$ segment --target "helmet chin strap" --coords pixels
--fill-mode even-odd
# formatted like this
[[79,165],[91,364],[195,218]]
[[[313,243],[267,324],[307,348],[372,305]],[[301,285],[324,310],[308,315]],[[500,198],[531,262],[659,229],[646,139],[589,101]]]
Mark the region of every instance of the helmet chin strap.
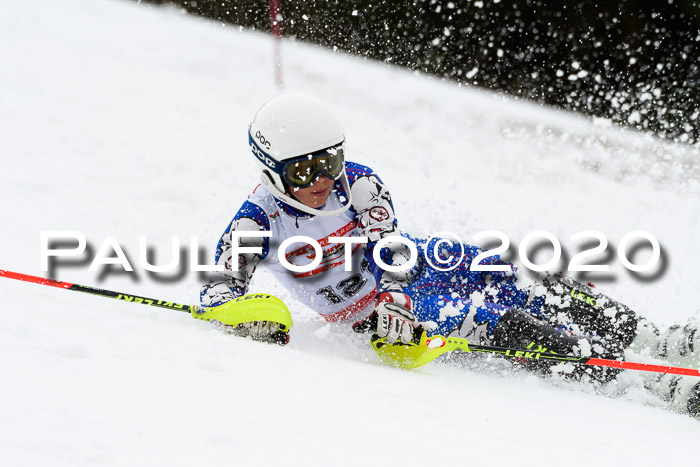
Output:
[[348,210],[351,206],[351,194],[349,185],[346,174],[344,172],[341,178],[341,183],[348,197],[347,203],[341,208],[333,210],[323,210],[312,208],[290,197],[283,193],[271,182],[270,178],[263,172],[261,179],[263,184],[264,184],[274,197],[287,204],[306,213],[317,216],[334,216],[342,213]]

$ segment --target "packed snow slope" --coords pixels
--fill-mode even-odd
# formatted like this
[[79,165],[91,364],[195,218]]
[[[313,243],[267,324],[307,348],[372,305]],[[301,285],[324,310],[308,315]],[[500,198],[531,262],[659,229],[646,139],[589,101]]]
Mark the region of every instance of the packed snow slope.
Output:
[[[262,268],[254,277],[253,290],[277,294],[290,305],[295,321],[290,345],[281,348],[227,336],[188,315],[0,278],[0,465],[455,465],[540,465],[559,461],[569,466],[694,464],[700,422],[666,410],[664,403],[639,388],[637,375],[627,375],[604,396],[583,385],[537,379],[495,359],[434,363],[410,373],[382,366],[364,340],[342,327],[329,326],[289,296]],[[273,82],[272,43],[268,36],[195,19],[176,11],[114,0],[25,0],[0,3],[0,199],[0,268],[44,276],[40,266],[40,231],[73,230],[84,233],[93,253],[54,270],[57,279],[186,303],[197,303],[200,277],[187,268],[180,274],[148,275],[139,262],[139,237],[146,235],[160,265],[170,259],[171,239],[197,237],[209,263],[220,234],[258,180],[247,146],[247,125],[260,104],[279,93]],[[569,238],[577,231],[595,229],[608,236],[610,254],[593,258],[612,265],[611,272],[597,280],[603,290],[664,326],[685,321],[697,311],[700,298],[696,268],[700,212],[698,148],[671,145],[640,134],[394,68],[288,41],[282,42],[285,90],[316,95],[330,103],[345,122],[349,159],[372,166],[391,189],[401,228],[417,236],[450,230],[469,243],[474,233],[494,229],[506,232],[514,246],[531,230],[548,230],[558,237],[569,257],[581,246]],[[620,266],[615,250],[624,233],[640,229],[652,232],[662,245],[663,268],[639,278]],[[91,259],[108,236],[119,242],[135,269],[133,273],[88,271]],[[650,252],[642,248],[633,260],[643,264]],[[546,248],[534,260],[546,262]]]

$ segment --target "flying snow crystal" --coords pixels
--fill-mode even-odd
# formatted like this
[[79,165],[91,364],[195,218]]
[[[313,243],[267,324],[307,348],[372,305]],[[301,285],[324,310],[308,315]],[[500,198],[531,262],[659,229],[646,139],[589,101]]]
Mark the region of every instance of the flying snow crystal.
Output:
[[486,302],[486,298],[484,293],[479,291],[478,291],[471,293],[469,297],[471,301],[473,306],[479,307],[483,306]]
[[327,324],[314,331],[314,335],[317,339],[321,340],[325,340],[328,336],[331,327],[330,323]]
[[628,119],[628,123],[633,124],[637,124],[641,122],[641,113],[635,110],[629,115]]
[[446,321],[450,317],[456,317],[462,314],[462,310],[465,306],[463,302],[456,302],[452,303],[448,302],[440,309],[439,317],[438,320],[442,322]]
[[581,356],[591,356],[592,354],[592,344],[584,339],[580,339],[578,342],[578,346],[579,346],[581,352]]
[[478,71],[478,67],[475,67],[467,73],[466,76],[469,79],[473,78],[477,73]]
[[353,15],[351,16],[357,16],[358,14],[358,10],[353,10],[351,14]]

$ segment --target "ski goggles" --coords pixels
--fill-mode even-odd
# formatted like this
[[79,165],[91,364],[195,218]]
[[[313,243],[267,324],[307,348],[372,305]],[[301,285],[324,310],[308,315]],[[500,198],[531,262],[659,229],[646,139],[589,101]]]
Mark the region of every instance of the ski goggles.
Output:
[[344,151],[342,143],[336,146],[285,161],[280,174],[286,183],[291,186],[297,188],[306,188],[315,182],[320,175],[324,175],[333,180],[338,180],[343,173],[345,168],[344,159]]

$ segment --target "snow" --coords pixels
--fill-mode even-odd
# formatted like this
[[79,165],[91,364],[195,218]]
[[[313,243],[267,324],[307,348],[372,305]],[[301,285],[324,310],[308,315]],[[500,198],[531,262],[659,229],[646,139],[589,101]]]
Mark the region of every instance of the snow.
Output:
[[[609,398],[584,385],[542,380],[496,360],[434,363],[412,372],[383,367],[362,337],[326,323],[290,297],[264,270],[257,271],[253,288],[280,296],[291,307],[295,322],[289,346],[277,347],[235,338],[180,313],[7,280],[0,281],[3,322],[0,328],[0,464],[5,465],[274,465],[340,465],[511,462],[535,466],[565,456],[567,465],[666,465],[687,461],[700,431],[699,422],[664,409],[664,404],[638,387],[638,375],[625,374]],[[1,268],[40,276],[40,231],[77,230],[85,234],[94,253],[108,236],[115,236],[135,268],[135,273],[89,272],[90,258],[57,268],[57,279],[185,303],[196,303],[201,278],[187,267],[165,279],[138,264],[138,238],[145,235],[156,250],[155,264],[168,263],[172,237],[197,237],[209,260],[220,234],[256,182],[252,160],[247,154],[247,124],[257,108],[275,93],[270,37],[189,17],[176,10],[113,0],[29,0],[0,3],[0,100]],[[286,90],[317,95],[333,105],[346,123],[349,159],[372,166],[390,187],[402,229],[418,236],[451,230],[466,242],[481,230],[503,230],[515,247],[530,231],[547,230],[559,238],[568,259],[577,251],[570,237],[581,230],[598,230],[608,236],[610,254],[592,258],[612,265],[610,273],[583,276],[611,295],[662,325],[685,321],[698,310],[700,295],[694,261],[700,256],[696,235],[700,228],[700,172],[697,147],[673,145],[645,135],[391,67],[285,40],[282,45]],[[625,233],[640,229],[652,232],[661,244],[666,268],[654,277],[635,277],[621,266],[614,249]],[[534,262],[544,263],[550,256],[546,249]],[[643,263],[647,249],[634,260]]]

